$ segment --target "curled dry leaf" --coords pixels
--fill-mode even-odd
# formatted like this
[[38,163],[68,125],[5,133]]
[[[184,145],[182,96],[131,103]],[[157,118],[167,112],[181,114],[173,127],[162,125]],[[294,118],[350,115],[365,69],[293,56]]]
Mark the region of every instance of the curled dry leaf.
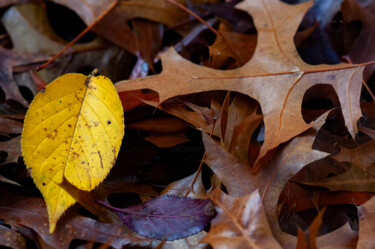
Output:
[[320,84],[327,84],[332,86],[338,95],[346,125],[351,135],[355,137],[357,130],[357,122],[362,115],[359,105],[363,66],[345,64],[312,66],[307,64],[299,57],[293,42],[293,37],[305,13],[311,5],[311,2],[295,5],[289,5],[277,0],[248,0],[240,3],[237,7],[248,12],[253,17],[255,26],[258,31],[258,42],[254,55],[248,63],[238,69],[223,71],[202,67],[184,59],[172,49],[162,55],[162,62],[163,70],[161,74],[144,78],[117,82],[116,87],[119,92],[146,88],[159,92],[160,103],[175,96],[214,90],[224,90],[240,92],[253,98],[259,102],[264,116],[265,132],[265,140],[253,170],[257,173],[264,162],[266,154],[278,146],[310,128],[314,124],[305,124],[300,110],[304,94],[310,87]]
[[213,246],[214,249],[227,248],[238,248],[267,249],[265,248],[273,249],[282,248],[275,238],[273,236],[264,211],[261,198],[258,191],[256,191],[246,196],[235,198],[225,194],[220,189],[215,189],[208,195],[214,204],[217,212],[217,217],[212,221],[210,230],[207,235],[203,238],[202,242],[209,243]]
[[72,184],[82,190],[90,191],[103,181],[116,161],[124,133],[124,124],[122,104],[110,80],[103,76],[94,77],[71,73],[61,76],[47,86],[45,91],[39,93],[34,99],[26,115],[22,139],[22,151],[26,165],[30,171],[35,183],[42,193],[46,201],[50,220],[50,231],[53,232],[57,221],[66,209],[75,203],[74,199],[58,185],[65,178]]

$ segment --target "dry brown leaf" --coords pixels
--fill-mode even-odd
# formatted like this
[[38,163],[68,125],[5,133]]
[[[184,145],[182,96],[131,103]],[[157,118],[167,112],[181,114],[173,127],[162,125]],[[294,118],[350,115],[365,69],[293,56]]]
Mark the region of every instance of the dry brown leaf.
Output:
[[346,223],[345,225],[338,229],[330,233],[324,235],[317,238],[316,244],[319,249],[333,249],[331,248],[340,249],[352,249],[356,248],[358,236],[358,232],[351,229],[349,223]]
[[308,231],[302,232],[299,228],[298,231],[298,239],[296,248],[301,249],[317,249],[316,243],[316,239],[322,220],[325,209],[322,209],[314,219],[310,226],[309,225]]
[[217,215],[211,223],[211,228],[207,235],[203,238],[202,242],[210,243],[214,249],[224,248],[253,249],[273,249],[282,248],[272,235],[272,233],[265,214],[260,196],[258,191],[242,197],[236,198],[227,195],[219,189],[215,189],[208,195],[216,207]]
[[13,138],[10,140],[4,142],[0,142],[0,151],[3,151],[7,153],[8,154],[5,162],[3,162],[3,164],[15,162],[17,162],[19,157],[21,157],[21,136],[19,136],[14,138]]
[[293,248],[296,244],[296,239],[295,237],[285,233],[280,229],[276,212],[278,199],[284,185],[291,176],[299,171],[306,165],[327,156],[327,153],[314,150],[311,149],[318,129],[324,124],[327,113],[317,120],[313,129],[293,139],[288,143],[276,150],[272,159],[257,176],[252,175],[248,166],[240,162],[226,151],[220,147],[206,135],[202,135],[207,154],[206,162],[227,188],[229,194],[233,196],[243,196],[250,193],[258,188],[262,198],[262,202],[269,222],[274,236],[284,248]]
[[221,61],[230,57],[237,60],[238,65],[244,65],[250,59],[254,52],[256,46],[257,40],[255,35],[244,34],[226,31],[221,31],[220,34],[223,35],[214,41],[216,42],[209,47],[209,52],[211,57],[210,65],[221,64],[214,61],[219,60]]
[[26,239],[19,233],[11,229],[4,226],[0,225],[0,245],[3,246],[9,247],[15,249],[21,249],[25,248],[26,249]]
[[[375,32],[375,19],[373,15],[366,9],[361,6],[356,0],[344,0],[341,5],[341,11],[343,18],[346,23],[350,23],[351,21],[355,21],[360,20],[362,24],[362,29],[359,35],[349,50],[348,55],[352,62],[356,63],[360,63],[374,60],[375,56],[374,52],[375,48],[375,42],[374,38]],[[373,72],[374,68],[375,70],[374,64],[365,69],[364,76],[366,80],[370,77]]]
[[366,170],[367,168],[375,162],[375,140],[373,140],[354,149],[348,149],[343,147],[341,148],[341,152],[337,155],[332,158],[336,159],[338,161],[344,161],[349,162],[355,165],[356,166]]
[[33,54],[28,54],[20,53],[0,47],[0,86],[4,92],[6,99],[12,99],[17,101],[25,106],[28,106],[28,102],[24,98],[20,92],[18,87],[14,79],[13,74],[13,68],[17,66],[26,65],[35,63],[42,62],[49,59],[49,57],[45,55]]
[[371,199],[364,204],[358,207],[359,221],[359,237],[357,247],[357,249],[360,249],[375,248],[375,242],[374,238],[375,234],[375,197],[372,197]]
[[322,187],[328,188],[331,191],[346,191],[369,192],[375,192],[375,170],[373,166],[369,169],[364,169],[359,167],[353,164],[350,169],[344,173],[336,176],[334,176],[317,181],[302,182],[306,185]]
[[13,119],[8,118],[4,117],[0,117],[0,134],[21,134],[23,125],[22,123]]
[[149,67],[155,72],[155,70],[153,66],[155,57],[160,49],[163,37],[163,33],[164,29],[162,24],[142,19],[133,19],[132,22],[133,32],[137,49],[139,51],[140,55],[147,63]]
[[17,232],[17,230],[22,234],[26,227],[32,229],[39,237],[39,243],[45,245],[45,248],[55,248],[68,249],[71,241],[75,239],[96,242],[105,244],[107,243],[116,248],[122,248],[127,245],[141,245],[146,246],[150,244],[150,240],[137,237],[122,225],[114,224],[105,224],[90,218],[82,216],[74,212],[65,215],[62,222],[64,226],[58,226],[53,234],[50,234],[48,230],[48,217],[43,199],[39,198],[20,196],[9,194],[2,194],[0,203],[0,219],[4,220],[5,224],[10,224]]
[[236,158],[227,151],[220,146],[204,132],[202,132],[202,139],[205,147],[206,155],[205,162],[211,169],[219,178],[223,183],[226,187],[228,192],[231,196],[237,197],[247,195],[256,189],[254,182],[254,176],[252,175],[250,167]]
[[185,60],[172,49],[168,50],[162,57],[163,70],[161,74],[149,77],[117,82],[116,87],[119,92],[146,88],[159,92],[160,103],[175,96],[214,90],[238,91],[253,98],[259,102],[264,116],[265,132],[265,140],[260,152],[259,157],[255,164],[254,171],[258,172],[263,163],[262,160],[267,153],[282,143],[287,141],[310,128],[314,124],[305,124],[301,114],[301,107],[303,96],[307,89],[318,84],[329,84],[335,89],[340,101],[345,122],[350,134],[354,137],[357,132],[357,121],[362,116],[359,104],[363,66],[343,64],[337,65],[322,65],[314,66],[304,63],[298,55],[293,42],[293,37],[304,14],[311,5],[311,2],[297,5],[289,5],[276,0],[249,0],[239,3],[238,7],[250,13],[257,29],[259,41],[252,59],[242,67],[234,70],[221,71],[203,67]]
[[144,138],[159,147],[164,148],[169,147],[185,142],[189,141],[190,139],[186,137],[186,132],[192,128],[187,123],[182,120],[172,116],[161,116],[159,117],[146,119],[133,122],[128,124],[127,128],[131,129],[135,129],[147,132],[148,134],[145,135]]
[[202,178],[202,173],[200,172],[195,172],[195,173],[187,177],[177,181],[171,183],[159,194],[162,195],[166,195],[164,194],[179,196],[185,196],[187,193],[187,197],[199,199],[203,199],[206,198],[206,191],[203,185]]

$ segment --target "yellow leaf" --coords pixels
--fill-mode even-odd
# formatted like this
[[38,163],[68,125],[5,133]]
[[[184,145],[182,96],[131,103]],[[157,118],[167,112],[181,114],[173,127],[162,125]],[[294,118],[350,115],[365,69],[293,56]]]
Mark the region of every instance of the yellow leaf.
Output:
[[74,199],[57,184],[62,182],[64,177],[72,184],[81,190],[90,191],[103,181],[115,163],[124,133],[124,122],[122,105],[116,90],[110,80],[104,76],[92,77],[74,73],[70,73],[59,77],[48,85],[45,91],[37,94],[30,106],[25,119],[21,142],[24,159],[34,181],[43,195],[47,205],[50,225],[50,232],[54,231],[57,221],[67,208],[76,203]]

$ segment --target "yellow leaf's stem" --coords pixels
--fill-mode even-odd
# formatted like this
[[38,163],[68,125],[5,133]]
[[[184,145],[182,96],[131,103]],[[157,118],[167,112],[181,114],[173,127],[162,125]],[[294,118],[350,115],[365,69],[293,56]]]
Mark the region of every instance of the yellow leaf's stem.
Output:
[[47,66],[60,56],[69,48],[75,43],[84,35],[94,26],[101,20],[117,5],[118,1],[119,0],[116,0],[110,5],[108,9],[99,16],[97,20],[96,20],[91,24],[84,29],[81,33],[65,46],[60,52],[55,55],[49,60],[44,64],[40,66],[35,70],[38,71],[39,71]]

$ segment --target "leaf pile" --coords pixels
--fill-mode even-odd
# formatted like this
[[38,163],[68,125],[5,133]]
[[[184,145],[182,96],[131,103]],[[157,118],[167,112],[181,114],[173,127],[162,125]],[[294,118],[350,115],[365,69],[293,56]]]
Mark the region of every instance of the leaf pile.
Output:
[[[105,247],[206,248],[373,248],[375,175],[375,115],[374,38],[375,2],[362,0],[292,1],[266,0],[185,0],[28,1],[6,0],[0,3],[0,197],[0,245],[13,248],[95,248],[100,244]],[[37,73],[36,68],[57,53],[86,27],[92,25],[91,30],[48,66]],[[103,77],[86,76],[96,68]],[[21,132],[23,148],[21,156]]]

